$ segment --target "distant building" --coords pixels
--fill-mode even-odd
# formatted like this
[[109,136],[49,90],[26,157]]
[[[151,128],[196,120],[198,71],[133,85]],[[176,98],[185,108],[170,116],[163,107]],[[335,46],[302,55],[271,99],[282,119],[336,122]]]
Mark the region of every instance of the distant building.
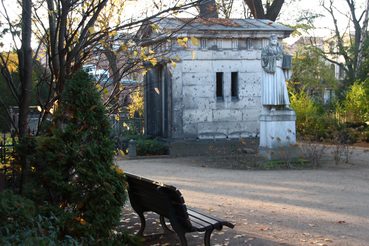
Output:
[[[107,89],[110,94],[115,88],[113,77],[113,72],[111,68],[107,58],[103,51],[96,49],[90,57],[83,66],[83,70],[93,77],[98,84],[103,87]],[[118,75],[119,79],[119,103],[120,111],[125,111],[125,109],[131,101],[130,97],[133,92],[138,89],[142,86],[142,75],[139,73],[128,73],[128,75],[123,76],[121,69],[127,61],[124,55],[116,51],[117,61],[117,66],[120,74]]]
[[97,69],[95,64],[88,64],[83,66],[83,70],[89,74],[91,76],[98,82],[102,84],[110,83],[109,82],[110,78],[109,71],[105,69]]
[[[331,53],[337,52],[337,45],[332,37],[323,37],[305,36],[301,36],[300,38],[290,45],[289,45],[288,49],[291,54],[294,54],[299,48],[309,46],[313,46],[322,50],[326,52],[333,52]],[[336,80],[343,80],[345,77],[345,73],[343,67],[344,62],[345,64],[345,61],[343,57],[338,55],[327,55],[327,57],[339,63],[343,65],[341,65],[335,64],[337,63],[332,63],[326,60],[326,63],[330,65],[333,72],[334,72]]]
[[[40,111],[37,106],[31,106],[29,107],[28,122],[28,130],[29,134],[33,135],[37,133],[38,129],[38,125],[40,121]],[[18,124],[19,118],[19,107],[17,106],[11,106],[9,109],[10,115],[12,119],[12,123],[13,122],[16,124]],[[11,131],[13,131],[15,130],[12,125],[11,127]]]
[[[295,42],[288,46],[288,49],[291,54],[295,54],[300,48],[304,48],[309,46],[313,46],[316,48],[318,48],[327,53],[331,52],[332,53],[337,53],[337,45],[334,38],[330,37],[324,37],[304,36],[299,37]],[[334,63],[324,59],[324,61],[331,69],[337,81],[343,81],[345,78],[345,72],[343,67],[345,62],[343,56],[337,55],[329,55],[328,53],[327,57],[336,62]],[[335,92],[333,87],[327,86],[322,93],[323,104],[329,104],[335,96]]]
[[[291,33],[292,29],[268,20],[246,19],[193,19],[163,18],[153,20],[144,24],[138,32],[138,38],[148,41],[142,44],[154,49],[161,40],[169,38],[169,42],[164,43],[157,49],[169,52],[166,58],[162,59],[158,64],[149,70],[145,77],[145,130],[148,135],[177,139],[196,139],[256,137],[259,132],[259,118],[262,107],[261,102],[261,83],[262,69],[260,60],[262,47],[268,44],[270,36],[274,33],[280,39],[287,37]],[[176,60],[176,65],[170,64],[169,60]]]

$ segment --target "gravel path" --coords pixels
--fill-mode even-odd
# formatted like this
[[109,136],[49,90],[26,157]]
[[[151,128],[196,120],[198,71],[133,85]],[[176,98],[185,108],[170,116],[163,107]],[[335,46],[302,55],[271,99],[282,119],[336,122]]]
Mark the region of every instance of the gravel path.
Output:
[[[313,170],[286,170],[260,171],[234,170],[204,167],[202,158],[195,158],[122,160],[117,162],[125,171],[176,186],[180,189],[188,205],[213,215],[230,220],[237,225],[233,230],[226,228],[220,233],[214,231],[212,239],[212,245],[369,245],[369,165],[365,165],[365,161],[369,162],[367,151],[352,154],[356,159],[355,165],[329,167]],[[176,240],[175,236],[162,236],[158,238],[148,239],[146,245],[173,245]],[[189,245],[202,245],[202,235],[188,234]],[[132,218],[126,218],[127,225],[134,230],[138,228],[137,218],[131,213],[127,212]],[[157,220],[150,215],[153,225],[157,225]]]

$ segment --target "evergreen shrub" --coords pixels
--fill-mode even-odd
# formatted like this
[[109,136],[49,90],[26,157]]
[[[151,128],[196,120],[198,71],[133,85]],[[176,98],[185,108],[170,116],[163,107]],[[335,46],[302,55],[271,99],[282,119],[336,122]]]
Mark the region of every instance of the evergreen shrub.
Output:
[[113,164],[114,152],[114,145],[110,137],[111,128],[108,117],[99,95],[91,79],[86,73],[81,71],[75,74],[73,78],[67,82],[47,135],[37,139],[35,159],[35,172],[37,176],[36,180],[44,191],[39,191],[40,199],[44,199],[50,204],[61,209],[65,214],[64,226],[65,234],[75,237],[92,237],[98,241],[112,236],[112,231],[120,221],[122,208],[126,200],[126,184],[122,171]]

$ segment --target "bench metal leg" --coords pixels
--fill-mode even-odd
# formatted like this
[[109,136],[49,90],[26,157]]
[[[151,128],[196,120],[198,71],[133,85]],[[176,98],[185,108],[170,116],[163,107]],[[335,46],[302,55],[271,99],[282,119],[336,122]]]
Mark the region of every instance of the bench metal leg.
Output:
[[143,233],[145,229],[146,223],[145,218],[143,213],[138,213],[139,217],[140,217],[141,225],[140,229],[137,233],[137,235],[142,236],[143,236]]
[[166,224],[165,221],[165,217],[160,215],[160,220],[161,226],[162,226],[165,233],[173,233],[174,231],[169,228]]
[[179,237],[181,246],[187,246],[187,241],[184,233],[177,233],[178,237]]
[[211,233],[212,233],[214,229],[210,229],[205,232],[204,241],[204,245],[206,246],[210,246],[210,241]]

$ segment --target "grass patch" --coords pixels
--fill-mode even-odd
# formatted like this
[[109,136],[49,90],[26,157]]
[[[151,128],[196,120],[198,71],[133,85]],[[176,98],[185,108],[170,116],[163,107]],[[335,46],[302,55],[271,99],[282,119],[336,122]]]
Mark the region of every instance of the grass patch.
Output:
[[298,158],[299,159],[287,160],[289,161],[283,160],[269,160],[265,162],[260,163],[257,167],[257,169],[271,170],[278,169],[300,169],[311,168],[312,166],[309,161],[304,159]]

